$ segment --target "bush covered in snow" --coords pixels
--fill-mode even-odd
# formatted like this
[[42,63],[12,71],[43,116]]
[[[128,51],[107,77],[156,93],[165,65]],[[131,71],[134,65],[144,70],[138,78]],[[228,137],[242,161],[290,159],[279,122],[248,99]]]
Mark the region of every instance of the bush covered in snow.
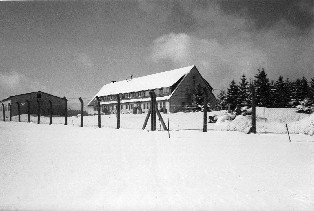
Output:
[[[309,116],[297,121],[293,121],[289,123],[284,122],[280,121],[273,121],[275,120],[259,117],[257,117],[256,122],[256,128],[258,133],[287,133],[287,126],[290,133],[299,134],[304,134],[314,136],[314,114]],[[211,129],[215,130],[230,131],[238,131],[248,133],[252,125],[251,115],[239,115],[235,117],[231,114],[222,114],[217,117],[217,122],[213,125]]]

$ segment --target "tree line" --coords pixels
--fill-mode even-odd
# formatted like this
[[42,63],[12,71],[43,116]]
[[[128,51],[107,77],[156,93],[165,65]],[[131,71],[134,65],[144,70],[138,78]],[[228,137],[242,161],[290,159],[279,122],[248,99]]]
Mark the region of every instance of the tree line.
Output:
[[227,109],[230,105],[230,109],[234,110],[237,105],[246,106],[251,106],[252,98],[252,88],[255,88],[256,105],[262,107],[272,107],[276,108],[293,107],[300,104],[310,105],[314,104],[314,77],[308,81],[306,77],[299,78],[295,80],[285,79],[281,76],[275,81],[270,81],[263,67],[262,70],[258,69],[258,73],[254,76],[254,80],[248,81],[244,73],[240,79],[238,83],[234,80],[231,81],[227,90],[221,90],[217,97],[218,99],[218,105],[220,109]]

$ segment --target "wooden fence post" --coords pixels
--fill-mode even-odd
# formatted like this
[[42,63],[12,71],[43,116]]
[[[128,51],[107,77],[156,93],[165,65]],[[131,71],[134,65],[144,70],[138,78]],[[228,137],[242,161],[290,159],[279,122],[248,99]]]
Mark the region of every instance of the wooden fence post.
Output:
[[203,113],[204,111],[203,122],[203,132],[207,132],[207,110],[208,106],[207,108],[208,98],[208,94],[206,88],[204,88],[204,108]]
[[50,110],[50,126],[52,123],[52,117],[53,111],[52,106],[52,102],[53,101],[49,100]]
[[30,122],[30,101],[28,100],[26,100],[27,104],[27,108],[28,118],[28,122]]
[[252,124],[251,131],[249,132],[253,133],[256,133],[256,102],[255,89],[254,85],[251,85],[252,99]]
[[117,115],[116,113],[117,119],[117,129],[121,128],[120,127],[120,120],[121,106],[120,98],[120,94],[118,94],[116,95],[117,101],[117,110],[116,108],[117,112]]
[[97,103],[98,117],[98,127],[101,128],[101,112],[100,99],[97,95],[96,97]]
[[67,125],[67,101],[66,97],[63,98],[65,102],[65,125]]
[[21,121],[20,118],[20,106],[19,102],[16,102],[18,110],[18,121],[20,122]]
[[37,99],[38,111],[37,110],[38,119],[37,123],[40,124],[40,114],[41,116],[40,112],[41,114],[40,100]]
[[10,113],[9,120],[12,121],[12,105],[10,103],[8,104]]
[[168,130],[166,125],[157,107],[157,105],[155,105],[156,107],[156,112],[159,118],[159,119],[161,122],[164,130]]
[[144,130],[147,124],[149,118],[151,114],[151,110],[150,108],[145,119],[142,129]]
[[153,90],[149,92],[149,93],[151,97],[151,130],[154,131],[156,130],[156,95],[154,91]]
[[3,117],[3,121],[5,121],[5,107],[3,103],[2,103]]
[[83,110],[84,106],[82,98],[80,96],[79,100],[81,104],[81,127],[83,127],[83,113],[84,115]]

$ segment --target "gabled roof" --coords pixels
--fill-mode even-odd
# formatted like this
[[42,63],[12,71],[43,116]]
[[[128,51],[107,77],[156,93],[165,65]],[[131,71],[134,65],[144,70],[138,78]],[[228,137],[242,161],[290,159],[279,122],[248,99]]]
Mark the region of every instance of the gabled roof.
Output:
[[50,96],[56,97],[62,99],[62,98],[48,93],[40,91],[36,91],[38,92],[30,92],[16,95],[10,96],[4,99],[0,100],[0,102],[2,102],[12,99],[12,98],[24,95],[29,95],[35,93],[43,93]]
[[170,87],[175,83],[182,77],[189,73],[195,66],[193,65],[181,68],[154,74],[126,80],[116,82],[112,82],[103,86],[90,103],[94,100],[96,96],[104,96],[117,94],[122,93],[127,93],[140,91],[144,90],[148,90],[165,87]]

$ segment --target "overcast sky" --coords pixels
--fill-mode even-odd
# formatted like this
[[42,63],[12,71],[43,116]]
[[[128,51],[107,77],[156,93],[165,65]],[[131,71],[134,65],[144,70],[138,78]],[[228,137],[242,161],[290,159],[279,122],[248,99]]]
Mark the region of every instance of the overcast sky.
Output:
[[314,28],[313,23],[314,17],[313,0],[306,0],[216,1],[155,1],[130,0],[126,1],[84,1],[0,2],[0,99],[13,95],[33,91],[42,90],[59,96],[92,98],[103,85],[113,80],[123,80],[131,76],[136,77],[195,64],[206,80],[216,89],[226,88],[232,79],[239,81],[241,74],[246,74],[249,78],[254,76],[259,68],[264,67],[270,78],[276,80],[280,75],[293,79],[304,76],[310,79],[314,76]]

